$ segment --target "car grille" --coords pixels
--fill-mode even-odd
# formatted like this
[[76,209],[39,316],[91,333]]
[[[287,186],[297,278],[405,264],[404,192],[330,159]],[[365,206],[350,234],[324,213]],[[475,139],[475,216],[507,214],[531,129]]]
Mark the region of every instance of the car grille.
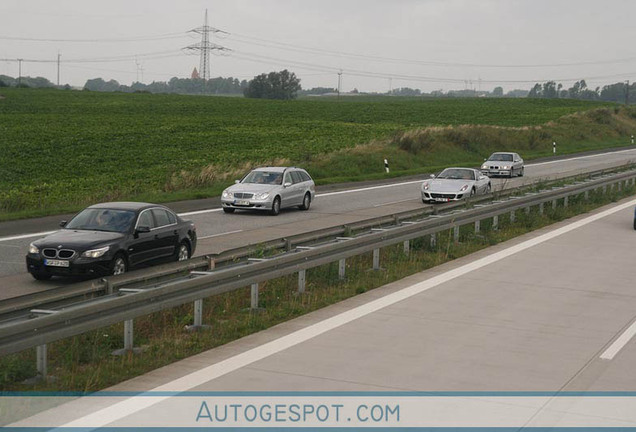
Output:
[[44,257],[53,259],[54,258],[67,259],[71,259],[75,254],[74,250],[67,249],[63,249],[59,250],[51,248],[43,249],[42,253]]
[[454,199],[456,195],[454,194],[445,194],[435,193],[431,193],[431,197],[434,198],[439,198]]
[[254,194],[252,193],[234,193],[234,197],[240,199],[246,199],[253,198]]

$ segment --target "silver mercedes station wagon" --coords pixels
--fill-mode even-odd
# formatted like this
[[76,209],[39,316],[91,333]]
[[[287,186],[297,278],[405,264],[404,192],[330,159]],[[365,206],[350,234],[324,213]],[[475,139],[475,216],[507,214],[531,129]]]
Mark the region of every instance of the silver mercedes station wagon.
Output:
[[241,181],[237,180],[235,184],[223,191],[221,199],[223,211],[227,213],[233,213],[236,209],[268,211],[271,215],[278,215],[281,209],[296,206],[303,210],[308,210],[315,197],[315,184],[309,174],[303,169],[294,167],[265,167],[252,170]]

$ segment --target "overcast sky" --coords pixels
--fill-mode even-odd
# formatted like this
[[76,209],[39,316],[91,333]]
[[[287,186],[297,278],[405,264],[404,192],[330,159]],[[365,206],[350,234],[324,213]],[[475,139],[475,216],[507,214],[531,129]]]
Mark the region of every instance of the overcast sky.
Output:
[[[488,90],[500,84],[506,91],[515,88],[529,89],[535,81],[558,80],[567,88],[576,80],[585,79],[591,87],[627,80],[636,80],[636,21],[636,0],[212,0],[0,0],[0,74],[18,76],[18,62],[10,59],[23,58],[22,75],[46,77],[55,83],[57,70],[55,59],[61,54],[61,82],[81,87],[89,78],[115,79],[121,83],[166,81],[174,76],[186,78],[199,63],[198,56],[187,55],[181,48],[200,42],[200,36],[186,32],[202,25],[207,7],[210,25],[230,34],[212,37],[212,42],[233,50],[227,55],[211,57],[211,75],[247,79],[261,73],[288,68],[300,77],[303,88],[337,86],[337,72],[342,69],[342,90],[383,91],[400,87],[420,88],[425,91],[471,88]],[[46,63],[31,60],[54,61]]]

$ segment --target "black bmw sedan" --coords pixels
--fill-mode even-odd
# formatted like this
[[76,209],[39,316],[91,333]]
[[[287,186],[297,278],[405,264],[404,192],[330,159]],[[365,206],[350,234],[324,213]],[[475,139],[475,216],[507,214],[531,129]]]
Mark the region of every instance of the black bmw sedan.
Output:
[[35,279],[45,280],[55,276],[100,276],[121,274],[134,267],[172,259],[176,261],[189,259],[195,251],[197,240],[196,229],[193,223],[182,219],[168,208],[156,204],[129,202],[113,202],[94,205],[86,208],[69,221],[61,221],[62,230],[34,242],[30,246],[26,258],[27,270]]

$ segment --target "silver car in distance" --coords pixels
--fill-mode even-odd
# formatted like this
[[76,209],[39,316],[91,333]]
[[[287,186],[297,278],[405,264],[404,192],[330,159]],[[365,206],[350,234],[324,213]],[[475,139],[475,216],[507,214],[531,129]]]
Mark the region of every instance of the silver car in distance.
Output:
[[484,163],[481,167],[482,173],[488,176],[503,176],[512,177],[516,175],[519,176],[524,176],[524,161],[517,153],[509,152],[496,152],[491,155]]
[[237,209],[268,211],[271,215],[278,215],[282,208],[298,206],[302,210],[308,210],[315,197],[315,183],[305,170],[294,167],[264,167],[252,170],[241,181],[237,180],[236,184],[224,190],[221,199],[223,211],[227,213],[232,213]]
[[491,184],[490,179],[478,170],[470,168],[446,168],[436,177],[432,174],[430,180],[426,180],[422,183],[421,190],[422,201],[426,203],[455,201],[481,194],[486,194],[491,192]]

